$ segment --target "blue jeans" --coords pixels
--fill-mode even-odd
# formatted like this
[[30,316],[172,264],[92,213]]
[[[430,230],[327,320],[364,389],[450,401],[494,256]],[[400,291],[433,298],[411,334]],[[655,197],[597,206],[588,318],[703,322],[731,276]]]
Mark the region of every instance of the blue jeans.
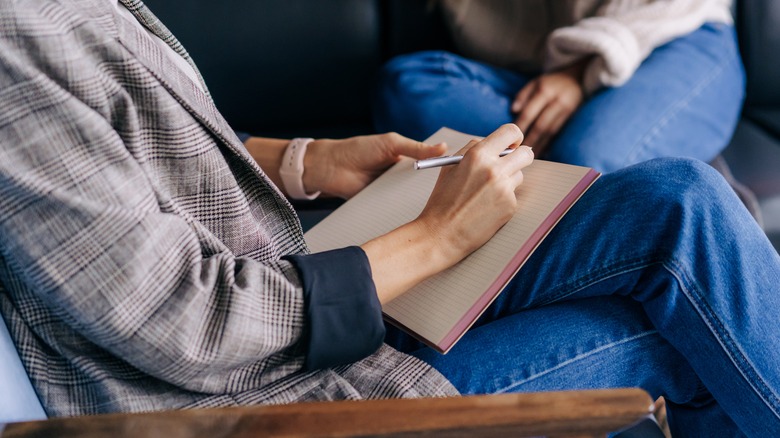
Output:
[[566,215],[477,323],[446,356],[437,353],[390,327],[387,342],[428,362],[445,375],[464,394],[565,389],[640,386],[654,397],[665,396],[673,436],[780,436],[780,257],[721,175],[696,159],[654,159],[603,176]]
[[[592,167],[606,173],[655,157],[686,157],[709,161],[725,148],[735,129],[744,95],[744,72],[739,56],[733,27],[721,24],[706,24],[698,30],[654,50],[625,85],[604,89],[589,98],[569,120],[556,137],[542,158]],[[516,120],[509,108],[515,96],[531,77],[470,60],[445,52],[423,52],[397,57],[388,63],[381,74],[374,109],[375,126],[378,132],[394,131],[422,141],[443,125],[475,135],[487,135],[500,125]]]

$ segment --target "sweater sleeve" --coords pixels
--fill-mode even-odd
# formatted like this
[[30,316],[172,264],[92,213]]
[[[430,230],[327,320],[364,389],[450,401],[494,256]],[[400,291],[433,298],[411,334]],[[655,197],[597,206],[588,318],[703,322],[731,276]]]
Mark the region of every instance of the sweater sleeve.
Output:
[[718,22],[731,23],[730,0],[668,0],[664,1],[642,0],[607,0],[593,17],[583,19],[573,25],[557,29],[549,35],[547,43],[544,71],[553,71],[585,58],[591,58],[586,67],[583,78],[583,87],[589,95],[601,88],[619,86],[625,83],[649,54],[656,48],[678,37],[694,31],[706,22]]

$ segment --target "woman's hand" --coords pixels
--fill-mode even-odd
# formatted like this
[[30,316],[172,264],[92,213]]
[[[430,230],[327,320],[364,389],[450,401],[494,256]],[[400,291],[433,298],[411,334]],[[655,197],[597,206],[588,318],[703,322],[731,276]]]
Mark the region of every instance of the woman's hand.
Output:
[[585,63],[581,62],[559,71],[544,74],[526,84],[518,93],[510,110],[517,115],[516,122],[523,132],[527,133],[526,143],[533,147],[537,154],[541,155],[546,149],[552,139],[584,101],[584,94],[580,84]]
[[522,146],[516,151],[503,157],[498,154],[508,147],[516,147],[523,141],[523,134],[516,125],[507,123],[483,140],[471,142],[458,153],[464,156],[458,165],[442,167],[439,177],[425,208],[415,220],[385,235],[361,245],[368,256],[380,301],[387,302],[426,278],[455,264],[483,244],[513,216],[518,206],[515,192],[523,180],[522,169],[532,162],[533,154],[529,148]]
[[499,153],[508,147],[517,148],[523,140],[523,134],[516,125],[508,124],[502,126],[483,140],[471,142],[457,153],[464,156],[459,165],[443,167],[425,208],[417,219],[436,239],[442,253],[446,254],[453,264],[472,252],[483,244],[515,214],[518,205],[515,191],[523,183],[522,169],[533,161],[533,153],[529,147],[521,146],[513,153],[500,158]]
[[446,152],[445,144],[429,145],[407,138],[395,133],[354,137],[341,140],[332,140],[328,139],[316,140],[309,145],[304,159],[304,167],[303,184],[308,193],[322,191],[324,195],[346,198],[352,197],[403,156],[407,156],[416,159],[421,159],[439,156]]

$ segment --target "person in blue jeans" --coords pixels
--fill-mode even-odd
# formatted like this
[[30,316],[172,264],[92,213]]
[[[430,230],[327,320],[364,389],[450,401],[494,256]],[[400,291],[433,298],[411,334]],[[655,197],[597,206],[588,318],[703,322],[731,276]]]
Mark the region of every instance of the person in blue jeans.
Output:
[[646,389],[653,397],[664,396],[673,437],[777,436],[780,431],[780,355],[780,319],[776,315],[780,306],[780,257],[721,176],[708,165],[696,160],[664,158],[650,160],[603,176],[566,215],[480,320],[447,355],[441,355],[393,327],[388,330],[388,343],[433,365],[464,394],[472,394],[637,386]]
[[[381,72],[374,108],[375,127],[379,132],[396,131],[411,138],[424,139],[443,126],[476,135],[486,135],[503,123],[515,122],[526,134],[526,142],[540,158],[592,167],[607,173],[654,157],[689,157],[709,162],[727,146],[737,122],[744,95],[744,73],[739,56],[734,28],[729,21],[727,2],[709,2],[698,0],[677,0],[670,2],[651,2],[634,10],[602,11],[551,31],[544,41],[529,33],[514,35],[512,29],[523,24],[509,20],[539,14],[532,2],[486,1],[442,1],[457,48],[468,57],[442,51],[412,53],[392,59]],[[525,47],[547,46],[544,55],[524,52]],[[716,20],[692,29],[690,24],[705,19]],[[484,35],[507,34],[507,38],[490,38]],[[563,1],[553,7],[567,8]],[[535,56],[546,59],[535,63]]]

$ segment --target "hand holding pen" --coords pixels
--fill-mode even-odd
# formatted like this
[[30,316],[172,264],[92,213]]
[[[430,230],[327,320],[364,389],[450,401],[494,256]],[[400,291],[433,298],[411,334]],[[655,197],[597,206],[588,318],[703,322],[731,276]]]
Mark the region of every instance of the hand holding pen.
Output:
[[[414,170],[419,170],[455,164],[459,163],[462,159],[464,155],[452,155],[450,156],[444,156],[425,159],[415,161],[414,166]],[[517,148],[508,148],[499,153],[500,158],[513,152]]]
[[[518,207],[517,191],[523,180],[523,169],[533,162],[533,153],[529,146],[518,146],[523,140],[523,134],[516,125],[506,124],[483,139],[475,139],[455,153],[450,164],[459,163],[442,169],[426,206],[416,221],[424,224],[423,230],[436,230],[436,242],[444,242],[443,249],[447,252],[453,251],[462,258],[483,244],[514,215]],[[512,152],[499,157],[508,147]]]

